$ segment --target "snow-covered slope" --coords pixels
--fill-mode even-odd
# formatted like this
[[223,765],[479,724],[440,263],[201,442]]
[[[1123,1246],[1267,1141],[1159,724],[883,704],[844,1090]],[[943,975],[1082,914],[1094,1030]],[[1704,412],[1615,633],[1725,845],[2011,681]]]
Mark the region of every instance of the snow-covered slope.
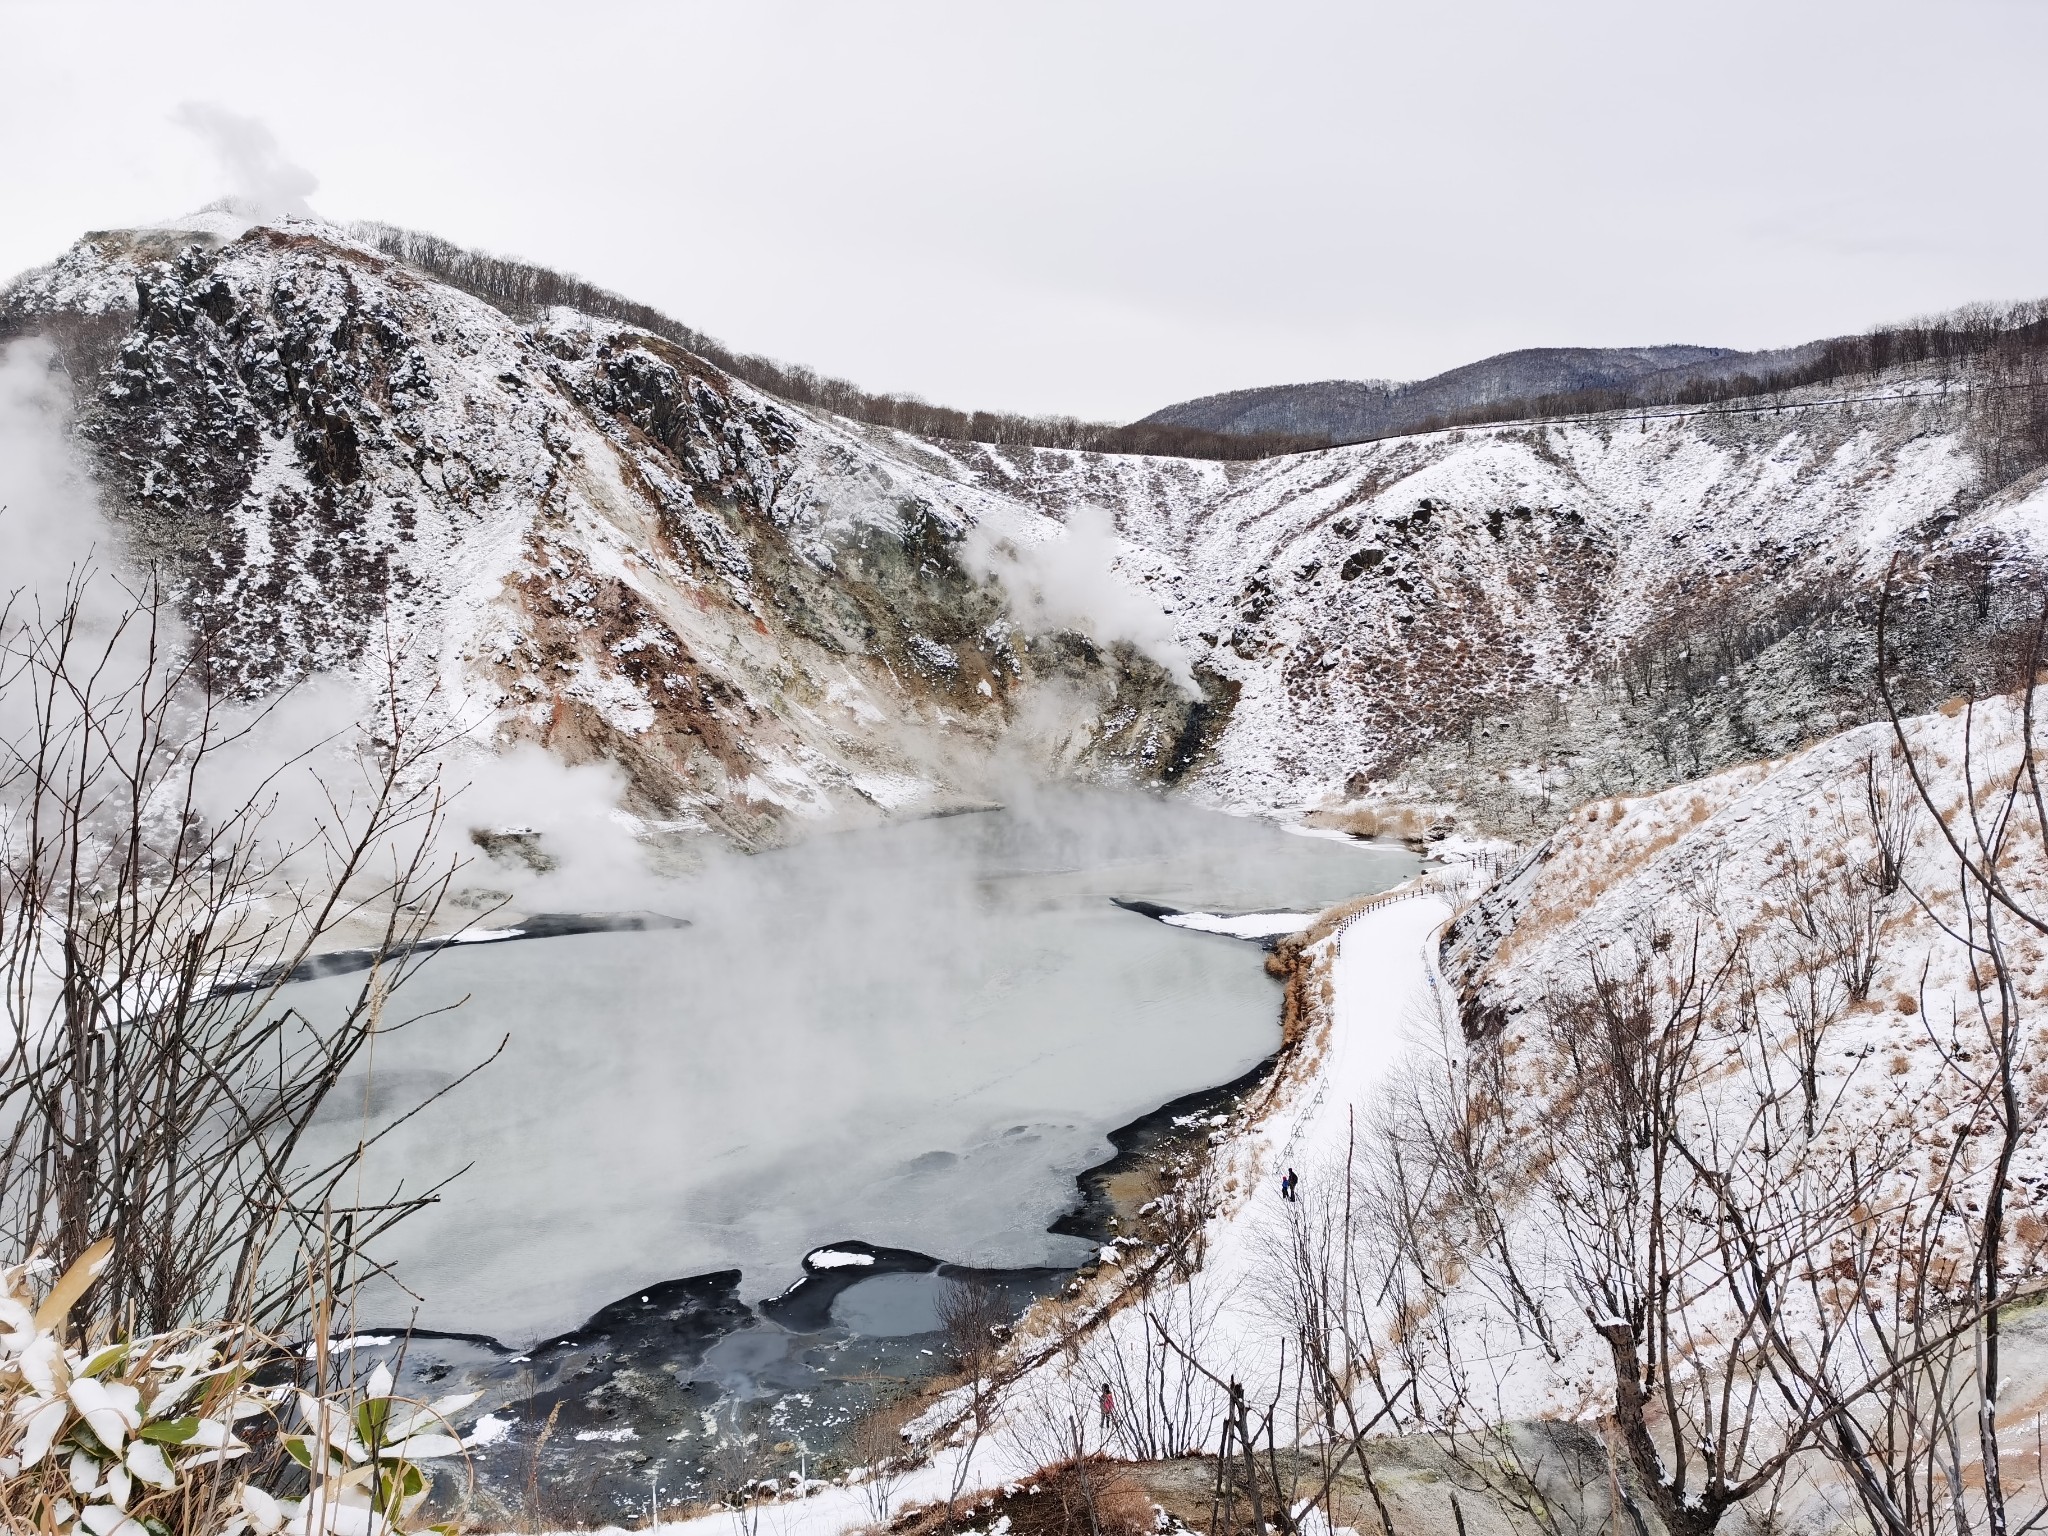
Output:
[[[1062,514],[1081,504],[1108,505],[1154,562],[1146,574],[1176,612],[1183,640],[1236,692],[1232,718],[1200,779],[1214,795],[1262,804],[1305,804],[1386,773],[1435,743],[1473,739],[1518,709],[1571,694],[1682,609],[1705,633],[1718,615],[1810,598],[1822,609],[1852,606],[1901,551],[1914,566],[1962,558],[2029,560],[2048,505],[2038,488],[1974,506],[1980,479],[1958,413],[1934,387],[1891,384],[1876,401],[1763,414],[1696,414],[1447,432],[1242,465],[987,451],[976,457],[977,482]],[[1853,720],[1793,710],[1774,748]]]
[[[1617,1184],[1556,1155],[1605,1060],[1600,1019],[1639,1020],[1672,1096],[1668,1132],[1715,1171],[1672,1174],[1663,1263],[1693,1286],[1685,1322],[1714,1338],[1736,1334],[1739,1294],[1715,1265],[1728,1263],[1709,1188],[1774,1240],[1807,1242],[1799,1272],[1839,1260],[1854,1230],[1860,1301],[1940,1275],[1979,1251],[1989,1191],[2003,1177],[2008,1220],[1997,1268],[2007,1290],[2037,1287],[2048,1253],[2040,1202],[2048,1195],[2048,1048],[2035,1025],[2048,985],[2040,923],[2048,912],[2048,848],[2026,794],[2008,798],[2023,759],[2020,702],[2007,696],[1907,720],[1903,753],[1885,721],[1842,734],[1788,757],[1742,766],[1657,795],[1588,805],[1448,929],[1442,959],[1462,1016],[1446,1019],[1440,1059],[1414,1081],[1457,1081],[1501,1190],[1499,1240],[1477,1239],[1453,1217],[1431,1241],[1458,1276],[1441,1298],[1443,1335],[1496,1340],[1500,1401],[1514,1413],[1605,1413],[1609,1369],[1592,1269],[1557,1196],[1573,1176],[1589,1190],[1589,1223],[1623,1198]],[[2037,1314],[2028,1339],[2004,1413],[2027,1423],[2048,1397]],[[2013,906],[1960,878],[1960,851],[1980,861],[1989,846]],[[1395,1119],[1445,1111],[1439,1093],[1413,1085]],[[1818,1340],[1836,1296],[1790,1300]],[[1686,1345],[1706,1371],[1720,1368],[1712,1344]],[[2014,1098],[2002,1105],[2000,1060],[2009,1053]],[[1921,803],[1914,775],[1924,780],[1940,820]]]
[[[1951,379],[1896,377],[1774,407],[1461,430],[1244,464],[933,443],[800,410],[742,385],[660,337],[560,310],[523,322],[316,223],[243,232],[95,234],[0,297],[0,336],[43,330],[63,348],[104,487],[144,544],[180,561],[191,599],[252,691],[313,669],[375,670],[390,644],[412,698],[483,741],[530,740],[625,766],[648,813],[758,841],[789,819],[975,792],[994,744],[1018,739],[1038,763],[1189,788],[1212,801],[1285,812],[1340,799],[1406,766],[1435,787],[1445,744],[1514,786],[1561,754],[1502,726],[1541,714],[1648,743],[1669,715],[1608,709],[1587,687],[1634,649],[1742,612],[1777,638],[1850,616],[1896,552],[1917,568],[1997,573],[2033,554],[2048,499],[2026,482],[1992,495],[1972,450],[1969,398]],[[1740,690],[1760,662],[1746,653],[1696,683],[1723,689],[1719,734],[1684,761],[1642,747],[1616,773],[1640,787],[1868,717],[1857,690],[1771,680],[1760,703]],[[1114,516],[1120,580],[1032,610],[990,573],[1069,579],[1041,558],[1087,508]]]
[[971,790],[989,749],[1041,681],[1062,707],[1034,711],[1055,754],[1101,753],[1110,772],[1170,773],[1192,703],[1137,653],[1013,638],[1001,592],[962,556],[969,525],[1027,547],[1060,529],[1016,503],[978,496],[972,519],[918,453],[774,403],[657,338],[562,311],[526,325],[467,295],[421,278],[327,226],[292,223],[229,240],[149,232],[95,236],[15,286],[4,304],[13,330],[52,333],[79,383],[81,425],[105,489],[142,551],[169,558],[185,582],[186,605],[243,689],[255,693],[315,671],[398,672],[402,696],[429,726],[498,746],[536,740],[572,760],[606,756],[628,769],[645,812],[759,841],[789,818],[932,800]]

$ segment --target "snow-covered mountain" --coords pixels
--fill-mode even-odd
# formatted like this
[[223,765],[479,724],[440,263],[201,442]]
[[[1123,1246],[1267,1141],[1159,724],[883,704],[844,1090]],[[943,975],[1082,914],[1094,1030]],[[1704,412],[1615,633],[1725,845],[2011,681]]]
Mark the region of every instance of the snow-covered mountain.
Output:
[[75,381],[80,427],[104,492],[141,551],[168,559],[184,580],[186,605],[249,693],[332,669],[375,673],[394,657],[404,697],[433,724],[497,744],[536,740],[571,760],[611,757],[629,771],[643,813],[760,842],[789,819],[963,792],[1028,695],[1059,693],[1046,751],[1101,756],[1114,771],[1169,778],[1184,759],[1191,701],[1137,651],[1013,635],[1000,591],[962,556],[970,529],[1031,545],[1060,531],[1042,515],[1000,498],[964,498],[930,452],[782,406],[652,336],[563,311],[526,325],[467,295],[424,279],[327,226],[293,223],[235,237],[157,232],[95,235],[8,292],[9,329],[52,335]]
[[1141,419],[1141,424],[1162,424],[1241,434],[1278,433],[1312,436],[1341,443],[1410,430],[1473,408],[1654,381],[1668,385],[1756,366],[1757,355],[1721,348],[1677,345],[1627,348],[1532,348],[1502,354],[1410,382],[1337,380],[1230,391],[1168,405]]
[[[212,215],[183,227],[96,233],[0,292],[0,343],[40,336],[0,371],[0,457],[37,360],[48,425],[64,421],[129,551],[158,563],[230,689],[260,699],[307,678],[312,705],[355,710],[383,683],[425,731],[501,772],[464,830],[497,867],[449,905],[518,912],[551,862],[539,802],[599,782],[570,837],[668,831],[767,846],[813,823],[929,813],[996,794],[1020,772],[1112,779],[1345,829],[1464,827],[1536,843],[1487,889],[1477,859],[1327,911],[1270,957],[1288,984],[1282,1054],[1256,1092],[1194,1126],[1133,1225],[1015,1335],[996,1431],[945,1444],[984,1376],[925,1405],[932,1455],[901,1496],[1026,1483],[1047,1459],[1044,1424],[1089,1424],[1102,1382],[1123,1402],[1165,1401],[1167,1321],[1189,1341],[1182,1417],[1230,1379],[1269,1405],[1302,1404],[1361,1406],[1435,1469],[1428,1431],[1548,1418],[1564,1438],[1639,1401],[1638,1328],[1654,1289],[1678,1357],[1756,1396],[1748,1351],[1725,1348],[1763,1271],[1803,1294],[1766,1345],[1810,1381],[1799,1339],[1896,1340],[1806,1288],[1839,1233],[1866,1231],[1872,1190],[1903,1217],[1869,1253],[1877,1292],[1989,1250],[1986,1273],[2030,1285],[2048,1259],[2041,1053],[2005,1027],[2048,998],[2039,805],[2023,791],[2034,717],[2018,708],[2048,575],[2048,420],[2037,310],[2026,385],[1952,357],[1719,404],[1468,427],[1267,459],[1199,460],[929,440],[791,404],[712,365],[674,328],[484,297],[330,224]],[[594,1332],[620,1374],[581,1396],[557,1455],[634,1437],[604,1395],[642,1365]],[[789,1530],[836,1531],[888,1511],[889,1489],[850,1480],[790,1509]],[[1727,1151],[1667,1205],[1663,1178],[1636,1180],[1653,1097],[1662,1147]],[[2038,1308],[2012,1330],[2015,1428],[2048,1400]],[[533,1467],[556,1419],[474,1425],[469,1445]],[[1464,1529],[1461,1507],[1421,1514],[1449,1478],[1388,1479],[1417,1529]],[[622,904],[623,863],[599,849],[572,873],[592,908]],[[1729,1268],[1733,1215],[1808,1238]],[[1686,1508],[1644,1431],[1627,1480]],[[1873,725],[1880,593],[1893,702],[1910,719]],[[1841,1482],[1773,1510],[1839,1522]],[[1588,1457],[1558,1476],[1570,1495],[1625,1482]],[[1334,1296],[1346,1349],[1303,1377],[1303,1340],[1331,1337]],[[1703,1443],[1681,1421],[1661,1363],[1670,1444]],[[813,932],[806,965],[845,979]],[[1996,1093],[1976,1059],[2005,1051]],[[1639,1261],[1666,1267],[1628,1301]],[[0,521],[0,557],[28,545]]]
[[[95,233],[0,295],[0,335],[47,334],[68,369],[102,493],[139,547],[174,562],[192,610],[252,693],[313,671],[397,668],[414,705],[485,743],[542,742],[572,761],[609,757],[627,770],[641,815],[757,843],[784,835],[792,819],[887,810],[979,793],[1003,749],[1070,771],[1182,788],[1213,802],[1293,812],[1387,785],[1502,823],[1552,799],[1559,764],[1599,759],[1592,788],[1643,788],[1869,717],[1860,645],[1872,588],[1897,553],[1914,569],[1927,688],[1936,697],[2003,612],[2015,564],[2034,568],[2047,500],[2036,477],[1995,484],[1967,375],[1902,372],[1751,405],[1448,431],[1245,463],[932,442],[798,408],[739,382],[659,336],[563,309],[519,319],[321,223],[249,227]],[[1115,576],[1091,550],[1102,513],[1115,520]]]

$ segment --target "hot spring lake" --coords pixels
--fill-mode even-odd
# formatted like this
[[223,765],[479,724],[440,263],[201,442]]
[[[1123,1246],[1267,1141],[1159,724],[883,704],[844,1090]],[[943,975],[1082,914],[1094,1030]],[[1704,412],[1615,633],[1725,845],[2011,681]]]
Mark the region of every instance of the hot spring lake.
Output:
[[[466,1167],[438,1204],[406,1221],[380,1251],[421,1299],[415,1322],[426,1329],[489,1335],[514,1345],[574,1327],[606,1303],[661,1280],[736,1266],[751,1297],[777,1292],[797,1277],[803,1254],[831,1240],[863,1239],[980,1267],[1071,1265],[1092,1245],[1046,1227],[1075,1203],[1075,1176],[1113,1153],[1104,1134],[1179,1096],[1232,1080],[1278,1047],[1279,984],[1266,975],[1257,944],[1170,927],[1110,903],[1138,898],[1192,911],[1312,910],[1407,877],[1419,860],[1401,851],[1293,835],[1268,824],[1134,795],[1046,791],[1013,808],[822,836],[781,852],[721,859],[633,905],[653,905],[692,926],[667,931],[586,934],[469,948],[434,955],[394,1004],[393,1018],[462,1005],[377,1039],[370,1071],[344,1080],[317,1129],[324,1145],[410,1107],[509,1040],[500,1058],[395,1131],[372,1151],[362,1191],[373,1199],[400,1183],[408,1193]],[[366,1325],[406,1323],[416,1304],[394,1288],[366,1292],[357,1314]],[[312,1013],[363,984],[359,974],[292,987],[290,1000]]]

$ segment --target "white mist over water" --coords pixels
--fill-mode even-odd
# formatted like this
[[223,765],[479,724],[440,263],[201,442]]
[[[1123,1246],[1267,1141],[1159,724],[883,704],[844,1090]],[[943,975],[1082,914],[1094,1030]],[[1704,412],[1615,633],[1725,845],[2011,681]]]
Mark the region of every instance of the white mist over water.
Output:
[[[1276,1048],[1279,993],[1253,944],[1172,929],[1109,904],[1111,894],[1229,909],[1315,906],[1397,882],[1416,867],[1413,856],[1289,836],[1272,826],[1133,795],[1044,791],[1010,810],[830,836],[781,853],[725,860],[674,889],[667,908],[695,925],[679,932],[601,934],[442,953],[406,992],[401,1017],[469,996],[465,1005],[378,1041],[368,1099],[400,1111],[511,1036],[505,1055],[377,1147],[363,1193],[380,1197],[400,1176],[409,1192],[472,1163],[442,1201],[395,1232],[383,1251],[422,1301],[419,1324],[522,1342],[575,1325],[603,1304],[657,1280],[739,1266],[749,1297],[780,1290],[810,1247],[851,1237],[991,1266],[1078,1262],[1089,1245],[1044,1230],[1073,1201],[1074,1175],[1111,1154],[1104,1133],[1180,1095],[1232,1079]],[[345,1085],[324,1136],[355,1135],[365,1084]],[[403,1322],[412,1303],[391,1290],[365,1298],[364,1323]],[[340,978],[294,989],[303,1008],[361,983]]]

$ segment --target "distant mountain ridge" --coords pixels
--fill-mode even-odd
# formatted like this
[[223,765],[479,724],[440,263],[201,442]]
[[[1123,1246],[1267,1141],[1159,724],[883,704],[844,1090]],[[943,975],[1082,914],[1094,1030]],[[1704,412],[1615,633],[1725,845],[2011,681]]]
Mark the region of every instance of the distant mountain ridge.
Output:
[[1230,391],[1173,404],[1140,419],[1138,426],[1170,426],[1232,435],[1277,434],[1318,437],[1337,444],[1415,430],[1478,410],[1598,390],[1674,388],[1707,379],[1766,372],[1800,361],[1808,348],[1758,353],[1686,344],[1626,348],[1531,348],[1503,353],[1414,382],[1335,380]]

